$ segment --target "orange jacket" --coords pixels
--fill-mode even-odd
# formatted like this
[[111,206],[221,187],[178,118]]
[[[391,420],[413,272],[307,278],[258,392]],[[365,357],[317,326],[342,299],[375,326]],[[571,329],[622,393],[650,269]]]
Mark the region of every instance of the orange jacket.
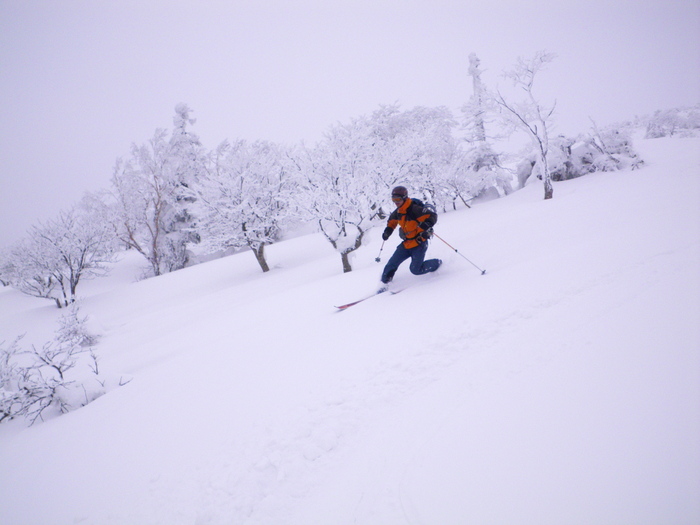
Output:
[[398,225],[401,229],[400,234],[404,240],[403,245],[407,250],[416,247],[427,239],[418,236],[422,233],[432,228],[437,221],[437,214],[429,208],[423,204],[420,200],[407,198],[404,203],[390,214],[385,231],[387,238]]

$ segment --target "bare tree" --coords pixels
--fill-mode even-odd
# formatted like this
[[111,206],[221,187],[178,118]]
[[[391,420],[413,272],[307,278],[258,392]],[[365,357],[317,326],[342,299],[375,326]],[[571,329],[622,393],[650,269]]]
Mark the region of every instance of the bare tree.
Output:
[[505,73],[505,77],[511,80],[514,86],[524,92],[526,98],[519,102],[509,102],[498,90],[495,96],[495,101],[503,109],[502,113],[506,120],[525,132],[530,136],[537,148],[541,173],[540,175],[544,183],[544,199],[550,199],[554,196],[550,171],[548,165],[548,155],[550,143],[549,133],[555,106],[543,106],[536,98],[533,92],[534,81],[538,73],[555,58],[555,54],[540,51],[531,59],[518,58],[514,68]]

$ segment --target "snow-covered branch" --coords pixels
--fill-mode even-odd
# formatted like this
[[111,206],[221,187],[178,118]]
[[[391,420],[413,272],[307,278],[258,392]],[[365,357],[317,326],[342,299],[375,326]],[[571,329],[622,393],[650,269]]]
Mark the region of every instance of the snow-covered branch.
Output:
[[96,341],[95,337],[89,334],[85,327],[86,318],[80,317],[78,308],[74,304],[61,319],[55,338],[39,348],[32,346],[30,350],[22,350],[19,344],[21,336],[7,346],[0,342],[0,422],[21,417],[26,418],[31,424],[45,417],[47,411],[55,414],[64,413],[89,403],[104,393],[104,382],[100,380],[96,354],[92,347]]

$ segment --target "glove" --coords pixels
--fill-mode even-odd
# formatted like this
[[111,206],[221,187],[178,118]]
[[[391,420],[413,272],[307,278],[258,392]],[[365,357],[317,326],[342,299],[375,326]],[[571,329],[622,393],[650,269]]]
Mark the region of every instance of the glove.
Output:
[[428,230],[421,232],[417,237],[423,241],[427,241],[432,235],[432,230]]
[[385,241],[392,235],[393,231],[393,229],[386,227],[382,235],[382,239]]

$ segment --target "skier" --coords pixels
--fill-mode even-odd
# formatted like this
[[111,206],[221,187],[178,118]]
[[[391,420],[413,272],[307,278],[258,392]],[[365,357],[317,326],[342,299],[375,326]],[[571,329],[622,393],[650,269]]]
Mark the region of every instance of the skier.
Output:
[[428,241],[432,234],[432,228],[437,221],[437,215],[435,211],[419,200],[409,198],[407,189],[402,186],[396,186],[392,191],[391,197],[396,209],[390,214],[387,225],[382,235],[384,242],[390,237],[397,226],[401,228],[399,233],[403,241],[396,249],[384,268],[381,278],[382,284],[378,292],[386,291],[398,268],[405,260],[411,258],[410,269],[411,273],[418,275],[436,271],[443,262],[439,259],[424,260],[428,246]]

